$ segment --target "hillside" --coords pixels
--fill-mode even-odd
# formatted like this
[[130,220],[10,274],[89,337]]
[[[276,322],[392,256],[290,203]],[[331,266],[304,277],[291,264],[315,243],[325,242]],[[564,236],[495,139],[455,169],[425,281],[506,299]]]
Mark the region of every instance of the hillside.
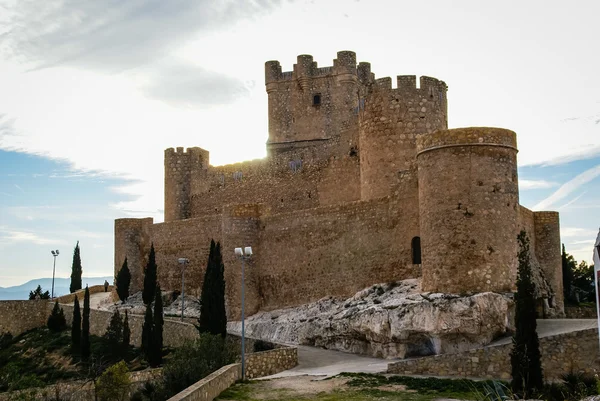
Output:
[[[29,292],[41,285],[43,290],[51,291],[52,282],[52,278],[40,278],[31,280],[21,285],[4,288],[0,286],[0,300],[27,300],[29,296]],[[60,296],[70,293],[69,289],[70,283],[70,278],[55,278],[54,296]],[[82,283],[85,288],[86,284],[90,286],[103,284],[105,280],[112,284],[113,280],[113,276],[107,276],[103,277],[82,277]]]

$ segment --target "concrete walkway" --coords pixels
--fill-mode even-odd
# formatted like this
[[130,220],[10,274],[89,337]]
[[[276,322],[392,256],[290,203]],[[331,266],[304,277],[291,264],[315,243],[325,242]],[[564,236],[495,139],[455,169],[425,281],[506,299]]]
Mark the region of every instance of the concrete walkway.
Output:
[[270,376],[261,379],[266,379],[304,375],[331,377],[344,372],[384,373],[387,369],[388,363],[395,361],[395,360],[376,358],[307,346],[297,346],[298,350],[298,365],[292,369]]

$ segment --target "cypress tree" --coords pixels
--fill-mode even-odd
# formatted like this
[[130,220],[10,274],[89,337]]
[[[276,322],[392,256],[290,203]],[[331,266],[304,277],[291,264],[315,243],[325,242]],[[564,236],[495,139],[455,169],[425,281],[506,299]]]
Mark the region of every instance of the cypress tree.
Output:
[[201,295],[201,311],[197,327],[200,333],[209,333],[215,335],[220,335],[224,338],[226,335],[227,321],[225,303],[225,291],[224,266],[221,251],[221,247],[219,242],[215,243],[212,239],[209,254]]
[[512,383],[512,391],[524,398],[529,398],[541,390],[543,385],[543,379],[538,336],[536,330],[536,316],[534,292],[535,288],[531,276],[529,239],[525,231],[521,231],[517,238],[519,243],[518,262],[517,291],[515,295],[515,333],[513,337],[513,348],[511,353]]
[[71,334],[72,346],[72,352],[75,353],[79,352],[81,341],[81,315],[79,301],[77,295],[75,295],[74,304],[72,324]]
[[123,340],[122,345],[123,343],[123,348],[125,351],[129,348],[130,342],[131,332],[129,327],[128,318],[128,313],[126,309],[125,312],[125,316],[123,324]]
[[567,253],[566,252],[564,243],[562,246],[562,255],[561,253],[562,265],[563,287],[564,300],[568,302],[572,302],[576,301],[573,292],[574,271],[577,266],[577,264],[573,256]]
[[225,304],[225,290],[224,267],[220,242],[217,242],[215,252],[215,260],[213,269],[214,269],[213,273],[215,277],[214,300],[215,303],[214,308],[215,309],[213,329],[213,334],[219,334],[225,339],[227,332],[227,320]]
[[145,316],[142,331],[142,336],[141,349],[147,361],[150,361],[150,354],[152,349],[152,345],[153,319],[152,308],[150,302],[146,306]]
[[153,327],[152,331],[151,358],[150,365],[154,367],[159,366],[162,362],[163,334],[164,319],[163,318],[163,304],[160,286],[158,284],[155,293]]
[[89,358],[90,354],[90,299],[90,295],[88,287],[86,285],[84,296],[83,317],[82,321],[81,344],[81,358],[85,359]]
[[212,293],[214,286],[213,282],[214,272],[214,264],[216,246],[215,241],[211,239],[210,247],[206,270],[204,276],[200,300],[200,316],[198,319],[198,325],[196,326],[200,333],[207,333],[211,332],[211,324],[213,320],[213,312],[212,308],[213,304],[211,301],[213,297]]
[[155,253],[154,248],[152,243],[151,247],[148,262],[144,272],[144,283],[142,295],[143,301],[146,305],[150,304],[154,299],[157,282],[157,268],[155,258]]
[[126,301],[129,295],[129,290],[131,279],[131,275],[129,269],[128,270],[127,258],[125,258],[124,262],[121,268],[117,274],[116,281],[116,285],[117,289],[116,290],[120,300],[124,302]]
[[104,336],[110,344],[112,349],[115,350],[119,349],[122,343],[123,339],[123,323],[118,309],[116,309],[111,317],[109,325]]
[[78,291],[82,288],[82,268],[80,254],[79,241],[77,241],[73,256],[72,268],[70,288],[71,293]]

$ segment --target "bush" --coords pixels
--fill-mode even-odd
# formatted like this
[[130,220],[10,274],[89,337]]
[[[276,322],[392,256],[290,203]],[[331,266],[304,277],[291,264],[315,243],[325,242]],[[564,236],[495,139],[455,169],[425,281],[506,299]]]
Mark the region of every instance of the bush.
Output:
[[56,301],[50,316],[47,321],[47,326],[50,331],[55,332],[59,332],[63,330],[67,327],[63,309],[59,307],[58,301]]
[[132,394],[129,401],[162,401],[167,399],[171,396],[167,392],[165,388],[164,382],[160,381],[155,382],[146,382],[143,387]]
[[96,385],[96,394],[101,401],[123,401],[127,400],[129,391],[130,381],[128,374],[129,371],[125,362],[121,361],[118,363],[111,366],[102,373]]
[[204,332],[200,337],[192,342],[186,342],[183,346],[179,347],[165,365],[163,371],[163,377],[165,389],[170,395],[174,395],[222,367],[233,362],[235,358],[234,353],[227,347],[223,338],[219,335],[212,335]]
[[7,332],[0,334],[0,350],[2,350],[6,348],[12,343],[13,337],[11,333]]
[[275,349],[275,345],[271,343],[266,341],[260,340],[256,340],[254,344],[253,351],[255,352],[259,352],[271,350]]
[[586,397],[598,394],[597,381],[594,376],[582,373],[572,373],[562,375],[561,378],[562,382],[558,383],[546,384],[543,389],[541,396],[541,398],[550,401],[562,401],[566,400],[573,401],[582,399]]

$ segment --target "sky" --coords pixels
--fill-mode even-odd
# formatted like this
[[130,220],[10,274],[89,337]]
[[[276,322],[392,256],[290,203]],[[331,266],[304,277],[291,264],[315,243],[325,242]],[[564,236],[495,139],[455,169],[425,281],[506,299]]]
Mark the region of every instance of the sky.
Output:
[[291,70],[298,54],[312,54],[320,66],[330,66],[338,50],[355,50],[359,61],[369,61],[377,77],[413,74],[437,77],[448,83],[449,127],[496,126],[517,131],[521,204],[535,210],[558,210],[561,214],[561,236],[568,252],[591,263],[593,243],[600,225],[600,117],[600,54],[598,50],[600,1],[507,1],[493,3],[470,0],[432,0],[425,2],[367,0],[221,0],[104,0],[0,0],[0,261],[0,287],[16,285],[33,278],[51,277],[53,265],[51,250],[60,249],[55,275],[68,278],[75,244],[80,242],[84,276],[112,275],[115,217],[154,217],[156,223],[163,220],[163,151],[167,147],[199,146],[209,150],[213,166],[264,157],[267,137],[267,98],[264,86],[264,61],[279,60],[285,72]]

